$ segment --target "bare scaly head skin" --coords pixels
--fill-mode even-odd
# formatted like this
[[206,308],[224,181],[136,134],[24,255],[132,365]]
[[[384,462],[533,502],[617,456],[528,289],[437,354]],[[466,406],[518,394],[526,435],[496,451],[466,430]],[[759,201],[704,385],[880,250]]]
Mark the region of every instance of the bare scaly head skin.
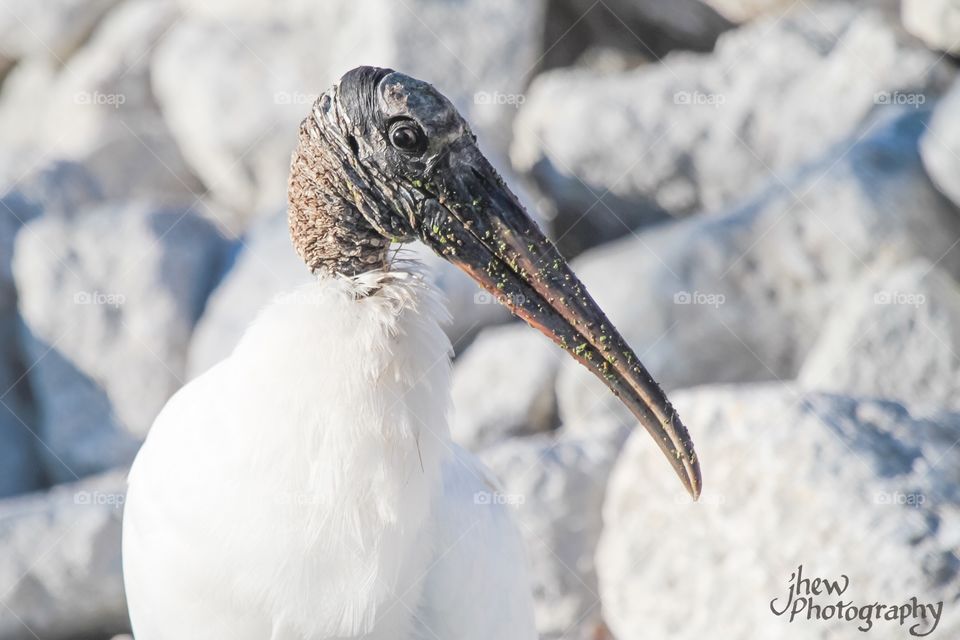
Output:
[[291,165],[289,219],[294,246],[313,272],[351,275],[385,267],[389,243],[419,239],[506,303],[510,310],[549,337],[597,376],[628,407],[655,440],[694,499],[700,494],[701,476],[692,441],[668,399],[560,255],[478,149],[475,136],[452,104],[431,85],[387,69],[360,67],[345,74],[338,84],[319,97],[301,126],[299,144]]

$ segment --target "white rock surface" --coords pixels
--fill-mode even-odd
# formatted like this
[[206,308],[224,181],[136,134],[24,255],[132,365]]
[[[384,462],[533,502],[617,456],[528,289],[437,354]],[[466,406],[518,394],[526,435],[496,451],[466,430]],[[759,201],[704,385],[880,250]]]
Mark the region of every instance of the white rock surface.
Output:
[[358,2],[310,3],[292,3],[289,14],[267,2],[244,2],[232,8],[223,3],[189,11],[189,18],[175,26],[157,49],[152,82],[164,114],[185,156],[208,188],[224,203],[247,218],[274,210],[285,202],[286,177],[297,128],[316,96],[348,70],[362,63],[390,67],[430,80],[458,105],[474,126],[484,147],[504,155],[510,139],[510,125],[529,74],[535,64],[542,25],[543,0],[519,3],[508,0],[470,0],[454,3],[419,0],[397,3],[387,0],[362,0]]
[[921,39],[931,47],[955,55],[960,55],[960,3],[956,0],[901,0],[902,21],[907,30]]
[[547,431],[556,426],[556,400],[554,389],[557,371],[564,353],[544,336],[522,323],[511,323],[506,325],[488,328],[482,331],[454,364],[451,392],[452,398],[451,433],[455,441],[475,451],[511,437]]
[[960,286],[948,275],[926,261],[918,260],[882,276],[868,277],[867,281],[852,287],[827,318],[822,332],[799,372],[799,383],[806,388],[861,396],[889,398],[919,406],[960,410]]
[[[849,587],[840,599],[860,605],[901,605],[914,595],[922,602],[946,601],[935,636],[954,637],[960,632],[960,615],[951,605],[960,585],[958,550],[960,515],[958,486],[960,414],[942,413],[922,420],[895,403],[819,394],[800,394],[788,384],[763,386],[695,389],[675,395],[676,407],[691,429],[704,471],[704,490],[699,504],[692,503],[645,434],[639,432],[630,439],[612,474],[603,511],[604,529],[596,560],[606,622],[618,640],[668,637],[676,640],[777,638],[838,640],[859,637],[858,622],[808,621],[804,613],[792,623],[769,610],[773,598],[780,609],[786,602],[788,580],[800,564],[806,577],[849,578]],[[866,635],[883,640],[908,637],[906,627],[880,619]],[[836,604],[837,597],[820,596],[817,605]]]
[[105,14],[119,0],[48,0],[42,3],[31,0],[5,0],[0,17],[0,70],[4,60],[9,62],[32,57],[43,57],[58,62],[66,60],[82,44]]
[[[308,281],[311,276],[291,245],[285,212],[278,212],[257,222],[236,249],[236,263],[212,295],[198,324],[190,347],[188,373],[191,378],[201,373],[228,355],[260,309],[276,296],[287,292]],[[465,346],[470,338],[482,327],[505,320],[509,315],[505,308],[492,302],[467,276],[422,245],[418,243],[401,249],[399,257],[417,260],[423,264],[428,275],[444,295],[453,321],[445,327],[455,349]]]
[[601,74],[580,70],[557,70],[537,77],[515,123],[515,140],[510,154],[517,170],[530,176],[558,207],[557,235],[573,228],[572,237],[597,242],[626,234],[636,226],[668,215],[679,216],[729,205],[800,163],[812,160],[849,137],[878,105],[895,103],[915,107],[943,89],[953,74],[948,63],[907,36],[883,12],[841,3],[798,3],[786,17],[768,16],[722,36],[713,55],[672,54],[656,65],[645,65],[627,73]]
[[31,364],[30,379],[41,413],[40,436],[44,440],[47,471],[55,480],[70,480],[128,462],[166,399],[183,383],[187,343],[208,294],[222,271],[226,244],[214,227],[188,210],[158,208],[145,204],[105,205],[74,217],[44,216],[28,224],[18,235],[13,266],[25,325],[22,348]]
[[150,85],[152,55],[155,45],[178,18],[172,0],[129,0],[107,14],[82,48],[61,66],[58,61],[39,58],[26,60],[12,70],[0,98],[0,132],[9,137],[7,144],[16,149],[37,149],[47,158],[67,158],[79,161],[99,180],[106,195],[118,199],[145,197],[168,203],[192,203],[204,190],[183,159],[161,115]]
[[[916,148],[927,114],[910,110],[873,122],[868,135],[848,149],[844,146],[738,206],[713,216],[689,218],[594,250],[575,261],[574,269],[659,382],[669,389],[706,383],[794,378],[830,312],[847,295],[850,285],[864,276],[922,256],[952,274],[960,273],[960,220],[954,207],[935,190],[924,173]],[[563,363],[557,384],[561,423],[580,422],[616,406],[603,386],[574,362]]]
[[503,490],[500,499],[517,507],[516,515],[531,561],[537,627],[543,640],[575,639],[586,640],[596,637],[601,624],[601,609],[593,558],[601,527],[601,508],[608,476],[622,442],[622,435],[610,438],[584,438],[572,436],[561,430],[556,437],[542,434],[525,438],[515,438],[484,450],[479,455],[501,480]]
[[925,168],[938,188],[960,208],[960,124],[956,115],[960,110],[960,82],[956,82],[949,91],[936,105],[933,118],[921,141],[921,154]]
[[6,640],[42,639],[46,640],[68,640],[81,637],[106,637],[129,629],[121,573],[120,543],[122,507],[125,494],[125,472],[116,472],[77,483],[58,487],[49,491],[0,502],[0,584],[4,590],[3,605],[0,609],[0,636]]

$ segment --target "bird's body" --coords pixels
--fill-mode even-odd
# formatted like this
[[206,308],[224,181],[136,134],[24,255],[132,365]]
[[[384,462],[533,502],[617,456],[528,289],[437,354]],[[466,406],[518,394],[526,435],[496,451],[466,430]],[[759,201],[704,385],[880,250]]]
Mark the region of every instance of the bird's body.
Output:
[[626,404],[651,435],[693,497],[700,492],[700,470],[688,434],[664,394],[561,257],[477,148],[475,135],[450,102],[428,84],[385,68],[357,67],[317,99],[301,125],[291,167],[288,214],[293,245],[317,279],[312,285],[280,297],[264,310],[229,358],[175,394],[158,418],[132,469],[124,519],[124,576],[136,640],[321,640],[348,639],[530,640],[535,638],[531,592],[521,540],[484,467],[448,440],[449,344],[439,325],[446,314],[431,288],[415,272],[388,261],[390,244],[418,239],[461,269],[592,371]]
[[406,270],[327,278],[277,298],[258,318],[230,357],[182,389],[163,410],[131,471],[124,537],[124,571],[137,640],[208,638],[275,640],[477,638],[530,639],[535,637],[523,547],[506,507],[488,498],[495,488],[481,464],[449,440],[446,418],[449,374],[449,344],[438,323],[446,315],[433,290],[415,273]]

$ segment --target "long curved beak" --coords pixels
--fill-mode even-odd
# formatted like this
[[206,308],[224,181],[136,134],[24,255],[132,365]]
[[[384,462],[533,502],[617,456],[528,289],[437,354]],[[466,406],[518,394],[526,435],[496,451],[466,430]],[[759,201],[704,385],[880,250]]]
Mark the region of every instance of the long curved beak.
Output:
[[553,340],[596,375],[630,410],[658,444],[689,493],[696,499],[701,491],[701,474],[691,438],[665,395],[565,261],[524,210],[517,199],[475,145],[463,139],[437,164],[424,188],[429,197],[424,204],[420,236],[424,242],[445,259],[458,266],[518,316]]

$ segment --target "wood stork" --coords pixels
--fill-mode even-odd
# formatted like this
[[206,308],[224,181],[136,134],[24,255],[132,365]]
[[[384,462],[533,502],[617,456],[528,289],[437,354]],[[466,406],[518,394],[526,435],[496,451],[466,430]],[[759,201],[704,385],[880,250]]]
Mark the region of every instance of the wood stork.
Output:
[[689,436],[663,393],[476,146],[476,138],[453,106],[431,85],[385,68],[359,67],[318,98],[301,125],[289,183],[289,221],[294,247],[317,277],[314,283],[277,298],[253,322],[231,356],[180,390],[160,413],[130,472],[123,532],[123,566],[132,625],[137,640],[315,640],[339,638],[535,639],[536,635],[523,545],[506,506],[490,497],[498,484],[477,460],[449,440],[447,421],[450,345],[441,328],[446,310],[413,264],[391,262],[390,244],[419,239],[461,269],[595,373],[625,403],[654,438],[693,497],[700,492],[700,472]]

